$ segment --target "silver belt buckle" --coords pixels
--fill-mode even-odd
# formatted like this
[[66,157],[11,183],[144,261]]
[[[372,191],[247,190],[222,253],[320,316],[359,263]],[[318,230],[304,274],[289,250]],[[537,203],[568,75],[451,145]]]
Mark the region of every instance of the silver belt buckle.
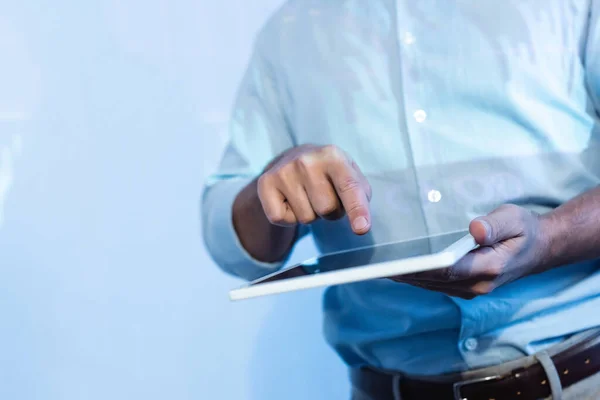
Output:
[[454,383],[453,386],[454,400],[470,400],[466,397],[463,397],[461,391],[463,387],[473,384],[500,380],[504,377],[500,375],[491,376],[469,380],[461,381]]

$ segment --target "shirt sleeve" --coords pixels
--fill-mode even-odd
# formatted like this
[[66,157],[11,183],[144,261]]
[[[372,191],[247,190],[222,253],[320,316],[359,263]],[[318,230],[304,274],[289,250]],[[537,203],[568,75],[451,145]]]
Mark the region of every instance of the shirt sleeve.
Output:
[[[287,260],[275,263],[264,263],[253,258],[242,246],[234,228],[232,220],[232,205],[239,191],[256,177],[275,156],[295,145],[285,114],[285,101],[277,75],[276,65],[273,61],[276,55],[276,45],[272,45],[268,40],[273,40],[273,35],[266,36],[263,30],[255,42],[254,51],[237,94],[232,114],[229,131],[230,137],[217,170],[205,183],[201,205],[203,236],[207,250],[217,265],[226,272],[248,280],[252,280],[278,270]],[[308,233],[308,227],[299,228],[298,239]]]

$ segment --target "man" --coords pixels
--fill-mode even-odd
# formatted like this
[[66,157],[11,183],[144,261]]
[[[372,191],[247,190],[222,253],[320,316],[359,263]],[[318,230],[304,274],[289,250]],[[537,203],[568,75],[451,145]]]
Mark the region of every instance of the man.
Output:
[[600,312],[600,276],[596,260],[600,255],[600,118],[600,0],[459,1],[455,0],[300,0],[287,2],[262,30],[236,102],[229,143],[217,174],[207,183],[203,199],[204,235],[209,252],[225,271],[251,280],[281,268],[296,241],[310,232],[322,252],[468,229],[481,246],[453,267],[444,270],[328,288],[324,304],[326,338],[352,370],[353,399],[600,399]]

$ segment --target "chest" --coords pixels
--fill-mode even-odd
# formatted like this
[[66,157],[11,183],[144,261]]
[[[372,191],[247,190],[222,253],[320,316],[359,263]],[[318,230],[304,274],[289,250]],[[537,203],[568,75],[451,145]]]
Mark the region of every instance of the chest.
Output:
[[[552,151],[565,146],[583,147],[589,138],[589,124],[574,121],[573,114],[585,116],[587,98],[583,57],[589,14],[588,0],[430,0],[414,1],[351,0],[326,3],[310,10],[282,35],[284,70],[293,100],[290,113],[293,131],[298,142],[333,143],[342,146],[367,170],[376,171],[402,169],[412,164],[460,162],[475,157],[505,156],[507,151]],[[500,145],[507,141],[517,143],[512,150]],[[485,138],[486,148],[473,143]]]

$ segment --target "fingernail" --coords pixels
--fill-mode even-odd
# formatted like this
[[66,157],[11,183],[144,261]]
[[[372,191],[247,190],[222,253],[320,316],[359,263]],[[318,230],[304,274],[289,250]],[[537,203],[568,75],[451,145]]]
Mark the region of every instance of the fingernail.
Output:
[[368,224],[368,222],[366,218],[361,216],[361,217],[356,218],[353,223],[353,226],[354,230],[359,231],[360,231],[366,228]]
[[486,234],[486,240],[490,240],[491,236],[491,227],[489,223],[487,221],[483,220],[479,220],[479,221],[484,227]]

